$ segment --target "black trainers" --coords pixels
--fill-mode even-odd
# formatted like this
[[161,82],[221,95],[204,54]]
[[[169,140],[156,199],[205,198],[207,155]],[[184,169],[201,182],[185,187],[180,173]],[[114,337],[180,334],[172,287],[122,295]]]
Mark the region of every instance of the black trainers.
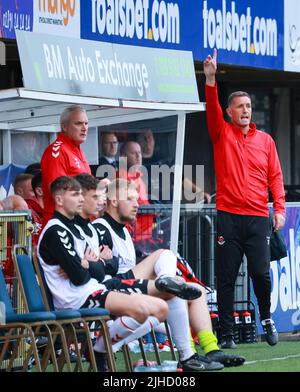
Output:
[[226,336],[224,336],[221,338],[220,347],[223,349],[235,349],[237,347],[235,342],[234,341],[232,336],[230,335]]
[[[70,362],[72,363],[76,363],[78,359],[78,357],[75,351],[74,351],[70,349],[69,352]],[[87,361],[86,357],[82,354],[81,357],[81,361],[82,363]]]
[[185,282],[177,279],[173,277],[160,277],[155,280],[155,285],[158,290],[163,292],[167,292],[183,299],[188,300],[192,300],[200,297],[202,294],[201,290],[195,286],[188,284]]
[[97,367],[98,372],[108,372],[107,358],[106,353],[97,352],[94,350],[95,359]]
[[210,361],[218,362],[222,364],[226,367],[242,366],[245,361],[245,358],[241,356],[238,355],[226,354],[221,350],[214,350],[206,354],[206,358]]
[[178,367],[182,368],[183,371],[193,372],[208,371],[213,371],[220,370],[224,368],[224,365],[218,362],[210,361],[205,357],[201,356],[196,353],[193,356],[188,359],[184,361],[180,361],[178,365]]
[[38,349],[44,347],[46,347],[48,343],[48,337],[44,336],[39,336],[36,340],[36,345]]
[[272,346],[277,344],[279,339],[277,330],[276,329],[274,321],[271,319],[265,319],[261,321],[261,322],[266,340],[268,344]]
[[[47,346],[48,342],[48,337],[44,336],[38,336],[35,340],[36,345],[38,349],[41,348],[43,348]],[[26,342],[29,344],[31,344],[31,338],[26,338]]]

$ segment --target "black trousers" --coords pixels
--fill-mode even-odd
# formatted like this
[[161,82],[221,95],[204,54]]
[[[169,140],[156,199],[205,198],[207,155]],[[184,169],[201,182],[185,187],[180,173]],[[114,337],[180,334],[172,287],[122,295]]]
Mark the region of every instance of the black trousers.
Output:
[[271,230],[269,218],[265,217],[233,214],[222,211],[218,211],[217,216],[217,243],[216,264],[217,286],[217,297],[221,335],[233,335],[233,312],[234,290],[235,283],[244,253],[247,257],[248,273],[252,280],[255,294],[257,298],[260,316],[261,320],[270,318],[270,300],[271,294],[270,265],[270,236]]

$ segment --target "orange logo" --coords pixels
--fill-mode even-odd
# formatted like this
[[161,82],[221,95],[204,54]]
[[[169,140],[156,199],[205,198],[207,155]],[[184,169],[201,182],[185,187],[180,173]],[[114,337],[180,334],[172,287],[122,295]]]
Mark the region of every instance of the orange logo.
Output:
[[53,15],[57,15],[59,14],[64,17],[63,18],[63,22],[64,26],[67,26],[69,22],[69,17],[73,17],[75,13],[76,5],[76,0],[39,0],[39,11],[42,12],[49,13]]

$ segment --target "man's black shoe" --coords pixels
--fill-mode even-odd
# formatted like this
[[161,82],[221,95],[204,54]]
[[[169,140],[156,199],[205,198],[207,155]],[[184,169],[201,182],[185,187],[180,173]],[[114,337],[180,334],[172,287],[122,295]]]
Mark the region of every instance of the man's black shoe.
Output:
[[39,336],[36,340],[36,345],[38,349],[43,348],[41,347],[46,347],[48,343],[48,338],[45,336]]
[[261,321],[262,326],[264,331],[265,338],[268,344],[272,346],[277,344],[279,339],[277,330],[276,329],[274,321],[271,319],[266,319]]
[[95,359],[97,367],[98,372],[108,372],[107,357],[106,353],[97,352],[94,350]]
[[[46,347],[48,343],[48,337],[44,336],[38,336],[35,340],[35,341],[37,348],[38,349]],[[31,344],[31,338],[27,338],[26,341],[29,344]]]
[[206,358],[210,361],[219,362],[225,366],[226,367],[242,366],[245,361],[245,358],[241,356],[238,355],[226,354],[221,350],[214,350],[206,354]]
[[173,277],[168,277],[160,277],[155,280],[155,287],[160,291],[169,293],[186,300],[192,300],[200,297],[202,294],[201,290],[195,286],[194,286],[183,281],[177,279]]
[[220,370],[224,368],[224,365],[218,362],[210,361],[205,357],[201,356],[196,353],[193,356],[188,359],[184,361],[180,361],[178,366],[183,369],[183,371],[187,372],[187,371],[191,372],[210,371]]
[[[78,357],[75,351],[71,350],[69,350],[69,355],[71,364],[72,363],[76,363],[78,359]],[[86,357],[82,354],[81,357],[81,361],[82,363],[87,361]]]
[[221,338],[220,347],[223,349],[235,349],[236,347],[236,343],[234,341],[232,336],[230,335],[226,336],[224,336]]

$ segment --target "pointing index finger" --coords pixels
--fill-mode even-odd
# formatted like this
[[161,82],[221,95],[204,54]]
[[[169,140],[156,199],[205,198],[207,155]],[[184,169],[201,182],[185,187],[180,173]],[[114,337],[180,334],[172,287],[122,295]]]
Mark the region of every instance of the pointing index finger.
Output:
[[218,49],[214,48],[213,53],[213,59],[216,60],[217,60],[217,50]]

